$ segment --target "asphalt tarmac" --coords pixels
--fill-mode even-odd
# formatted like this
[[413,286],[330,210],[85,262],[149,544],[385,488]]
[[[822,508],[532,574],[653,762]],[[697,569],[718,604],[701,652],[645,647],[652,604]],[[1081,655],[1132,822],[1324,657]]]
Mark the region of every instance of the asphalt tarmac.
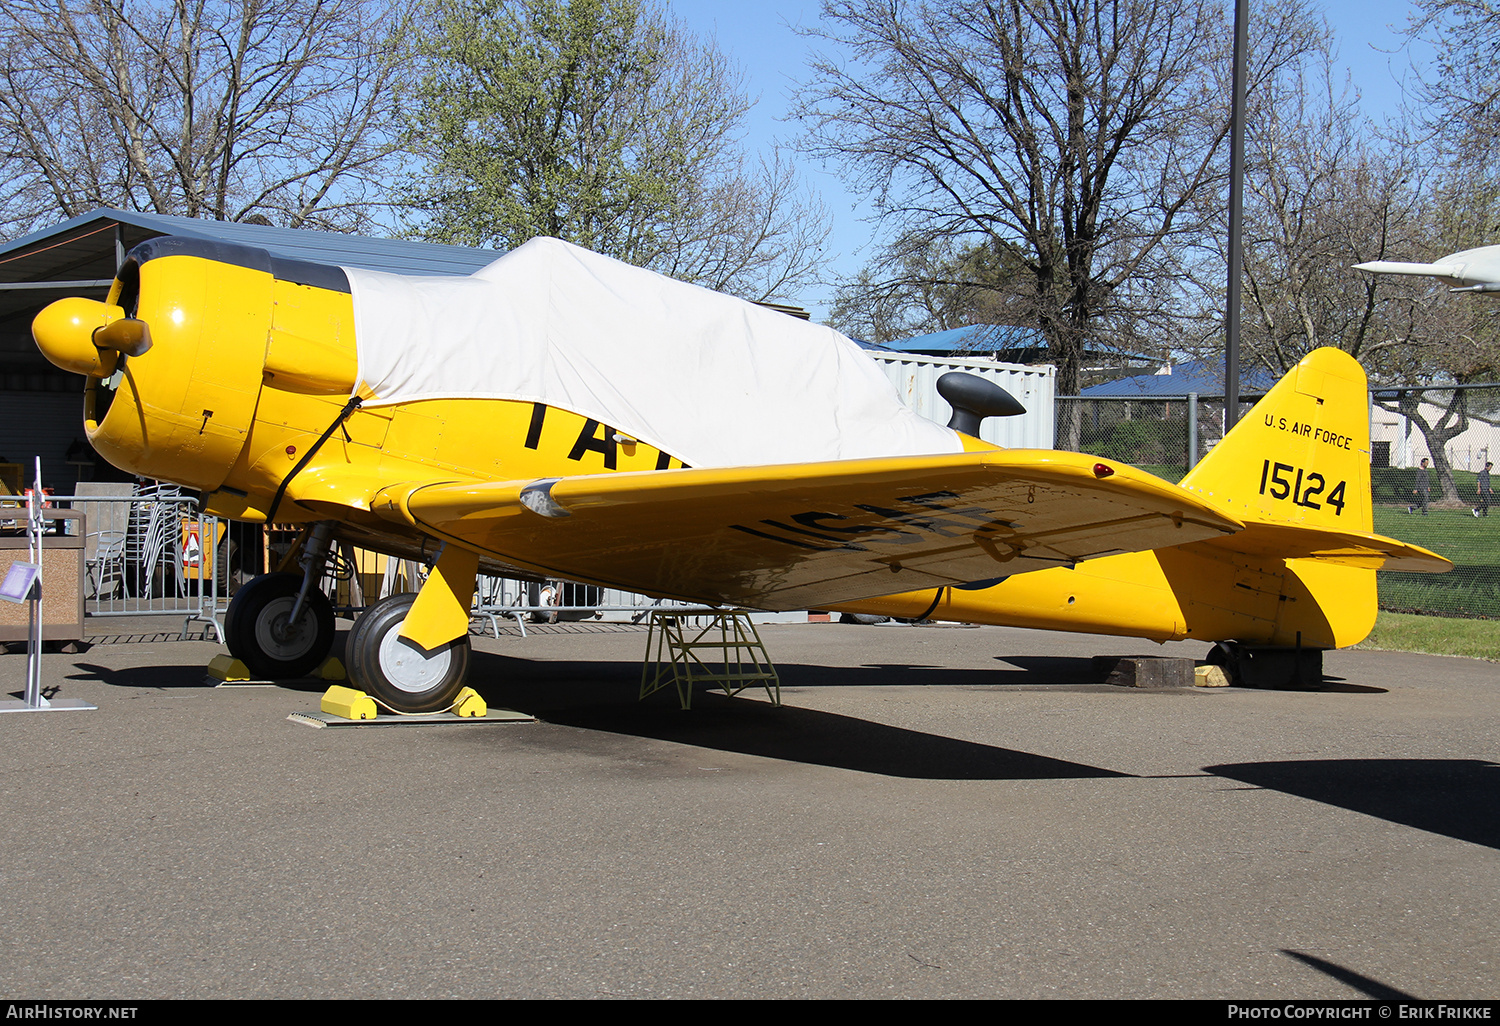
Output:
[[[217,645],[169,640],[162,620],[78,654],[45,655],[42,680],[50,695],[95,701],[99,711],[0,715],[5,790],[0,828],[0,996],[17,999],[233,997],[426,998],[738,997],[743,998],[1496,998],[1500,934],[1500,689],[1492,662],[1362,651],[1329,654],[1318,690],[1135,690],[1088,683],[1090,654],[1161,654],[1152,643],[985,627],[774,625],[761,630],[782,674],[784,708],[771,708],[762,692],[731,700],[701,694],[685,713],[668,692],[636,701],[645,633],[624,629],[476,640],[472,681],[491,702],[535,714],[537,722],[313,730],[286,717],[318,708],[318,688],[205,688],[204,669]],[[26,659],[0,654],[0,686],[19,693]],[[1203,644],[1165,646],[1166,652],[1201,657]]]

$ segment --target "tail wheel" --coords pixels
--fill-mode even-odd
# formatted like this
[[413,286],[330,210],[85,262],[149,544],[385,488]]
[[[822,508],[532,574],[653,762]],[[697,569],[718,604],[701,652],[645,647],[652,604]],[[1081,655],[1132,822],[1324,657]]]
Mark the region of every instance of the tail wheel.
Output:
[[451,705],[465,682],[471,652],[469,638],[465,635],[430,652],[399,635],[400,628],[416,599],[416,594],[402,594],[382,600],[370,608],[357,622],[346,643],[347,669],[353,684],[399,712],[420,713],[439,711]]
[[1241,681],[1241,667],[1242,651],[1241,646],[1234,642],[1220,641],[1212,647],[1206,657],[1206,662],[1211,665],[1220,667],[1228,677],[1231,685],[1239,685]]
[[326,596],[314,589],[309,593],[296,623],[288,622],[303,580],[301,574],[270,574],[255,578],[240,589],[231,601],[226,615],[225,639],[232,655],[244,663],[253,675],[270,679],[291,679],[305,676],[325,660],[334,640],[335,626],[333,611]]

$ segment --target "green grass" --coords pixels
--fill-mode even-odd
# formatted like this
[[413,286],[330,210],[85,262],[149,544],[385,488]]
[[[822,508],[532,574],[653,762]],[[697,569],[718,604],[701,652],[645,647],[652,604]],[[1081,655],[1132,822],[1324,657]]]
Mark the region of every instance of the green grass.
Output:
[[[1412,468],[1372,468],[1371,475],[1372,492],[1375,503],[1400,503],[1403,507],[1412,500],[1413,481],[1416,471]],[[1477,476],[1475,472],[1454,469],[1453,474],[1454,483],[1460,499],[1469,502],[1474,502]],[[1441,499],[1441,488],[1437,474],[1435,470],[1430,472],[1431,494],[1432,499]]]
[[1500,662],[1500,620],[1478,620],[1414,615],[1382,611],[1378,614],[1376,624],[1370,635],[1358,648],[1463,656]]
[[1374,532],[1426,547],[1457,561],[1490,565],[1500,564],[1500,504],[1496,504],[1489,517],[1474,518],[1470,506],[1459,509],[1431,509],[1425,517],[1418,512],[1407,514],[1405,506],[1375,506],[1374,511]]
[[1379,575],[1380,603],[1382,609],[1453,616],[1481,616],[1500,617],[1500,506],[1490,518],[1474,518],[1468,508],[1457,510],[1432,509],[1427,516],[1405,513],[1405,507],[1377,506],[1374,511],[1374,530],[1379,533],[1428,548],[1455,561],[1455,570],[1441,575],[1383,572]]
[[1459,510],[1439,510],[1429,507],[1425,517],[1420,511],[1407,514],[1406,505],[1376,505],[1376,534],[1387,534],[1405,541],[1412,541],[1447,556],[1446,548],[1461,552],[1486,553],[1495,557],[1484,562],[1500,562],[1500,501],[1490,511],[1490,516],[1476,516],[1469,504]]
[[1380,608],[1385,610],[1453,617],[1500,617],[1500,571],[1493,567],[1476,567],[1459,565],[1448,573],[1440,575],[1382,572],[1377,576]]

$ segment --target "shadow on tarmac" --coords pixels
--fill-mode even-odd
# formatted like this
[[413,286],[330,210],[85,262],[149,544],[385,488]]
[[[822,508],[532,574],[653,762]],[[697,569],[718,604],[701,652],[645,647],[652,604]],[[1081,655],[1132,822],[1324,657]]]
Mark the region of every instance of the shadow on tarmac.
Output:
[[[475,651],[469,681],[491,705],[524,711],[546,722],[606,734],[641,737],[749,755],[900,777],[940,779],[1059,779],[1125,777],[1129,774],[1025,752],[892,726],[852,716],[769,705],[761,688],[745,692],[758,698],[727,699],[720,692],[696,691],[691,712],[683,712],[670,685],[643,702],[638,700],[642,664],[634,661],[532,661]],[[957,670],[899,664],[850,667],[786,664],[778,666],[784,691],[807,685],[955,684],[975,686],[1026,683],[1069,683],[1034,670]],[[66,679],[100,681],[110,686],[149,689],[204,688],[206,674],[202,665],[160,665],[116,669],[80,660]],[[327,689],[327,681],[305,680],[279,683],[283,689],[313,693]],[[1086,660],[1063,660],[1086,670]]]
[[[175,664],[120,668],[114,668],[77,661],[74,665],[79,672],[67,674],[65,680],[98,681],[114,687],[153,689],[197,689],[217,686],[209,680],[205,666],[201,664]],[[290,681],[279,681],[274,685],[285,690],[322,694],[332,682],[310,678]]]
[[1475,760],[1365,759],[1361,760],[1321,760],[1230,764],[1204,767],[1205,771],[1252,785],[1277,790],[1456,839],[1500,849],[1500,764]]
[[[1088,657],[996,657],[994,666],[981,668],[959,668],[917,663],[818,664],[777,661],[776,666],[783,688],[814,687],[948,686],[1077,686],[1102,687]],[[585,661],[531,660],[475,650],[472,656],[470,683],[476,687],[498,681],[524,688],[530,685],[553,688],[564,685],[570,690],[608,687],[613,694],[626,685],[633,700],[643,672],[641,661]],[[1134,690],[1108,688],[1112,691]]]
[[[695,691],[691,712],[680,710],[674,688],[668,686],[644,701],[638,700],[642,669],[638,662],[532,662],[476,652],[470,682],[491,704],[517,709],[550,723],[610,734],[643,737],[729,752],[900,777],[943,779],[1050,779],[1130,776],[1102,768],[883,724],[851,716],[769,704],[761,688],[746,691],[759,698],[726,699],[720,692]],[[927,668],[902,666],[838,667],[786,664],[778,666],[784,693],[805,684],[986,684],[999,677],[1012,684],[1017,671],[930,671],[943,679],[929,679]]]
[[206,670],[204,664],[174,664],[116,668],[81,661],[73,663],[78,672],[66,674],[66,680],[97,681],[116,687],[160,688],[201,688],[205,686]]
[[877,723],[843,715],[792,708],[775,708],[763,701],[730,700],[715,694],[696,695],[691,713],[661,703],[643,703],[630,709],[617,706],[563,710],[538,714],[545,721],[595,731],[643,737],[740,754],[908,778],[966,780],[1004,780],[1124,777],[1128,774],[1054,758]]
[[1410,995],[1339,965],[1320,958],[1290,949],[1280,949],[1283,953],[1375,1000],[1416,1000]]

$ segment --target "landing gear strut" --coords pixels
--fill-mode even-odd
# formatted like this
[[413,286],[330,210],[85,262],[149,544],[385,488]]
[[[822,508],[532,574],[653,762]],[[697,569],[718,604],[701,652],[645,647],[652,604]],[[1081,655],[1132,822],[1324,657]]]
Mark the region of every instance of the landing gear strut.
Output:
[[332,525],[323,521],[314,526],[304,547],[303,574],[277,573],[259,576],[240,588],[230,603],[226,616],[225,640],[233,656],[243,662],[253,675],[270,679],[291,679],[305,676],[325,660],[335,637],[334,615],[328,599],[315,586],[328,556]]

